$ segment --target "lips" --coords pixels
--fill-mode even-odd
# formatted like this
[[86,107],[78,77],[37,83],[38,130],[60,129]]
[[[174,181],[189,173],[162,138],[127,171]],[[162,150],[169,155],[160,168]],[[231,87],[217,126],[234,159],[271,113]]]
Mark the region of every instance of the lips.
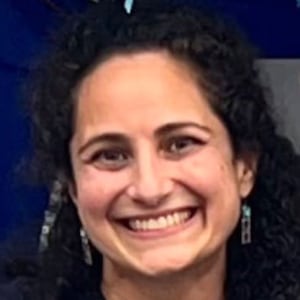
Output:
[[184,209],[176,210],[169,212],[164,213],[156,216],[149,216],[135,217],[129,218],[122,220],[122,224],[126,226],[128,230],[129,229],[136,232],[148,232],[166,229],[170,228],[175,227],[184,223],[191,219],[197,209],[198,208],[186,208]]

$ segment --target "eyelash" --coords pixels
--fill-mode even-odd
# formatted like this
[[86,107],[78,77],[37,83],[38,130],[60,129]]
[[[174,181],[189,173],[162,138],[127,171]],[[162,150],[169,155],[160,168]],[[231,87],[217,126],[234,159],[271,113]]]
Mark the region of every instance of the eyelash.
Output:
[[[118,169],[122,167],[125,163],[129,157],[129,153],[128,155],[125,150],[121,149],[107,148],[108,149],[103,149],[99,150],[92,154],[88,162],[94,163],[98,161],[100,161],[107,167],[113,169]],[[115,156],[115,159],[109,158],[108,157],[112,155]],[[123,156],[123,160],[119,160],[119,159],[121,155]],[[125,160],[124,156],[126,156]]]
[[[176,137],[173,137],[168,140],[164,145],[165,150],[167,147],[169,155],[173,155],[181,157],[183,155],[188,153],[192,150],[191,148],[195,147],[195,146],[204,144],[204,141],[203,141],[191,136],[180,136]],[[179,149],[174,152],[174,148],[173,150],[171,150],[172,146],[177,142],[178,143],[182,143],[183,141],[183,148]]]
[[[127,165],[129,160],[131,156],[130,152],[125,149],[112,147],[112,148],[101,149],[92,154],[88,161],[90,163],[95,163],[99,162],[103,166],[101,167],[107,168],[111,170],[118,170]],[[180,158],[184,156],[189,153],[195,146],[204,144],[204,141],[191,136],[177,136],[169,138],[166,142],[161,143],[160,148],[165,152],[167,157],[174,158]],[[179,149],[173,150],[172,151],[172,147],[177,143],[183,143],[183,147]],[[107,158],[112,155],[115,157],[113,159]],[[120,160],[120,156],[123,158]]]

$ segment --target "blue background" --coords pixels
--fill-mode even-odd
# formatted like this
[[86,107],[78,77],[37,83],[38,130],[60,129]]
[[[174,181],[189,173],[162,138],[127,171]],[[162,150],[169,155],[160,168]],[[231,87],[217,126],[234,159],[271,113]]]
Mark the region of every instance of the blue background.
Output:
[[[52,0],[52,6],[48,0],[0,0],[0,7],[0,115],[1,152],[0,161],[0,240],[5,239],[14,229],[30,224],[34,219],[41,220],[43,210],[47,201],[46,192],[40,189],[30,187],[25,185],[16,174],[16,170],[24,154],[29,151],[29,135],[28,124],[22,112],[22,86],[30,68],[37,57],[47,49],[48,39],[49,34],[63,22],[65,14],[75,11],[79,11],[88,5],[89,0]],[[223,11],[237,20],[251,41],[255,43],[261,50],[261,57],[268,58],[300,58],[300,0],[212,0],[205,3]],[[203,1],[186,1],[180,2],[195,4]]]

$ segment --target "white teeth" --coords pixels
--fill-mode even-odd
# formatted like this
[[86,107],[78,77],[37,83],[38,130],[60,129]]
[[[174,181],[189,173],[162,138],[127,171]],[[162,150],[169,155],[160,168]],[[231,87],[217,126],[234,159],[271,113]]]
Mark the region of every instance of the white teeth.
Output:
[[168,224],[168,223],[165,217],[162,216],[158,218],[158,223],[160,228],[165,228]]
[[168,226],[173,226],[175,222],[174,223],[174,219],[172,215],[167,215],[166,219],[167,225]]
[[163,229],[169,227],[170,227],[184,223],[191,216],[191,212],[190,210],[186,210],[181,212],[177,212],[156,218],[152,218],[145,220],[137,219],[133,219],[129,221],[129,227],[134,230],[137,231],[145,231],[150,230]]
[[178,213],[175,213],[174,216],[174,222],[176,225],[180,223],[180,221],[181,221]]
[[146,226],[150,229],[156,229],[157,225],[157,224],[156,220],[152,219],[151,218],[148,222],[148,226]]

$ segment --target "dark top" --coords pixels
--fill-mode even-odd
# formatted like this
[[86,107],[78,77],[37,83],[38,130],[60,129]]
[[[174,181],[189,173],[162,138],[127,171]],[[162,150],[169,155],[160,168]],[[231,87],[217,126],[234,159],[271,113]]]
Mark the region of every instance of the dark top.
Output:
[[19,280],[14,280],[10,282],[0,285],[0,299],[3,300],[24,300],[24,299],[21,292],[21,288],[22,284],[23,284],[21,279],[17,279]]

